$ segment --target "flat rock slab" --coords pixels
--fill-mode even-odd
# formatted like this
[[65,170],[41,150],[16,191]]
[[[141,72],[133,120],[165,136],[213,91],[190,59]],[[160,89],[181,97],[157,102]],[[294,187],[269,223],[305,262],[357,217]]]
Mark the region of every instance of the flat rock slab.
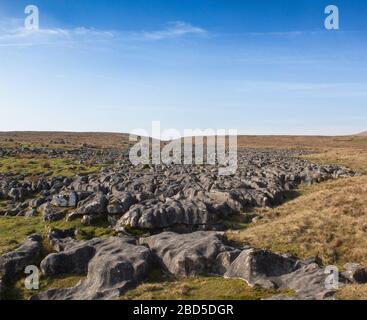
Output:
[[[52,289],[31,297],[35,300],[79,300],[116,299],[127,289],[143,280],[152,268],[152,258],[151,251],[147,248],[143,246],[135,245],[133,240],[129,238],[116,237],[112,237],[105,240],[96,239],[94,244],[89,241],[83,242],[76,245],[78,247],[72,247],[51,257],[46,257],[42,264],[44,269],[53,273],[57,273],[70,267],[66,266],[62,258],[66,255],[68,260],[71,264],[74,271],[81,271],[87,263],[87,275],[85,279],[80,281],[75,287],[66,289]],[[89,248],[94,247],[94,255],[87,249],[85,253],[81,248]],[[82,267],[76,266],[80,261]],[[48,267],[52,264],[52,268]]]
[[328,275],[325,271],[325,269],[321,268],[315,263],[311,263],[311,264],[303,266],[297,270],[291,273],[283,275],[273,280],[277,284],[279,288],[284,289],[289,289],[295,292],[295,298],[301,300],[319,300],[326,299],[332,297],[335,293],[335,289],[329,288],[327,285],[328,281],[327,280]]
[[[271,289],[281,289],[292,290],[296,295],[291,299],[312,300],[318,300],[327,298],[331,296],[335,293],[335,289],[330,289],[327,285],[327,280],[328,274],[325,273],[325,270],[315,263],[305,263],[294,259],[286,255],[279,254],[264,250],[249,249],[243,251],[230,266],[225,274],[226,278],[237,278],[245,280],[248,284]],[[274,299],[287,299],[290,297],[278,296]]]
[[217,232],[211,232],[199,231],[187,234],[179,234],[171,232],[165,232],[145,238],[140,238],[139,243],[148,246],[153,252],[160,265],[174,275],[183,276],[192,276],[213,273],[218,270],[222,270],[221,266],[224,260],[219,258],[220,253],[235,251],[235,249],[228,246],[223,243],[223,233]]
[[210,231],[201,231],[187,234],[179,234],[171,232],[166,232],[140,239],[140,244],[144,244],[150,248],[161,267],[173,274],[179,276],[191,276],[211,274],[223,275],[227,278],[236,278],[244,280],[250,285],[270,289],[278,289],[291,290],[295,293],[292,299],[323,299],[333,296],[335,290],[327,288],[327,280],[328,274],[317,264],[310,260],[309,262],[297,260],[287,255],[275,253],[267,250],[248,248],[241,250],[225,245],[223,233]]
[[293,259],[286,255],[277,254],[266,250],[247,249],[242,251],[240,255],[233,261],[225,275],[226,277],[233,278],[239,278],[244,280],[250,284],[254,285],[265,279],[279,276],[293,272],[297,269],[297,260]]

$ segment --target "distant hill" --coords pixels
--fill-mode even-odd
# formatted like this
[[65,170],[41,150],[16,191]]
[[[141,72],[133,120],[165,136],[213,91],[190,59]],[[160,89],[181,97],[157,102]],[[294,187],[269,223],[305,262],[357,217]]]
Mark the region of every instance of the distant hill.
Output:
[[367,136],[367,131],[365,131],[360,133],[359,132],[358,136]]
[[110,133],[88,132],[0,132],[0,145],[10,145],[19,143],[23,145],[37,146],[78,147],[82,145],[92,147],[122,147],[127,145],[129,141],[129,135],[122,133]]

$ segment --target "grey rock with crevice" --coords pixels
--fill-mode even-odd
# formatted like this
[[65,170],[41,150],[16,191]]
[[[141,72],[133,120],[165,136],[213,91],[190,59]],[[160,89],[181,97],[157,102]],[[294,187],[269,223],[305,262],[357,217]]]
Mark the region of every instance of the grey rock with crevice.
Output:
[[14,280],[16,276],[24,272],[25,267],[29,265],[33,265],[37,264],[41,254],[42,248],[42,236],[35,234],[30,236],[15,249],[15,250],[8,253],[4,254],[0,257],[0,274],[2,274],[5,281],[10,281]]
[[[90,256],[86,257],[85,261],[89,260],[86,278],[82,280],[74,287],[65,289],[52,289],[31,297],[35,300],[98,300],[117,299],[120,295],[133,286],[137,284],[145,278],[153,266],[151,250],[143,246],[136,245],[134,239],[121,237],[112,237],[104,240],[95,239],[96,243],[94,244],[95,254],[89,261]],[[75,248],[71,247],[65,252],[58,253],[59,257],[66,253],[71,253],[77,255]],[[86,242],[78,243],[78,248],[85,246]],[[63,264],[62,259],[56,259],[60,267]]]

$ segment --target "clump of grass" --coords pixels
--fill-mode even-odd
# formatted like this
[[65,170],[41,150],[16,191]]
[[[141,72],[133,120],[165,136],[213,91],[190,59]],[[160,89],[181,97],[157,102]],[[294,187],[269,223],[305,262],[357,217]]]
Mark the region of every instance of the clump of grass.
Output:
[[23,278],[17,281],[14,286],[8,287],[5,293],[5,300],[26,300],[30,299],[34,295],[46,291],[50,289],[57,289],[70,288],[74,286],[81,280],[86,276],[78,275],[62,275],[51,278],[47,278],[41,275],[39,285],[39,290],[29,290],[25,288],[25,279]]

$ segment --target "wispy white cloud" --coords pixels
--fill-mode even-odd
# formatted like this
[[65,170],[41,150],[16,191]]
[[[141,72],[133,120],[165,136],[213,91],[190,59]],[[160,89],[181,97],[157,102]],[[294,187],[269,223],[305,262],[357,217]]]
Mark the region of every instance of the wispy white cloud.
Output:
[[0,23],[0,46],[5,47],[18,46],[27,46],[70,42],[85,41],[89,39],[93,41],[100,39],[112,38],[115,36],[114,32],[108,31],[102,31],[91,28],[87,28],[81,27],[69,29],[59,28],[41,28],[37,30],[27,30],[23,25],[23,21],[19,19],[3,19]]
[[206,30],[200,27],[194,26],[189,23],[184,22],[180,21],[177,21],[168,23],[166,28],[162,30],[150,31],[143,31],[137,34],[143,36],[143,38],[151,40],[160,40],[180,37],[188,35],[203,35],[208,34]]
[[22,46],[26,46],[63,43],[67,42],[72,43],[116,40],[131,41],[155,41],[176,38],[193,35],[203,35],[208,33],[202,28],[194,26],[189,23],[179,21],[167,23],[166,28],[160,30],[148,31],[143,30],[139,31],[131,31],[127,32],[121,31],[109,31],[99,30],[92,28],[79,27],[70,29],[62,28],[41,28],[38,30],[27,30],[23,25],[23,21],[19,19],[5,19],[0,22],[0,47]]

